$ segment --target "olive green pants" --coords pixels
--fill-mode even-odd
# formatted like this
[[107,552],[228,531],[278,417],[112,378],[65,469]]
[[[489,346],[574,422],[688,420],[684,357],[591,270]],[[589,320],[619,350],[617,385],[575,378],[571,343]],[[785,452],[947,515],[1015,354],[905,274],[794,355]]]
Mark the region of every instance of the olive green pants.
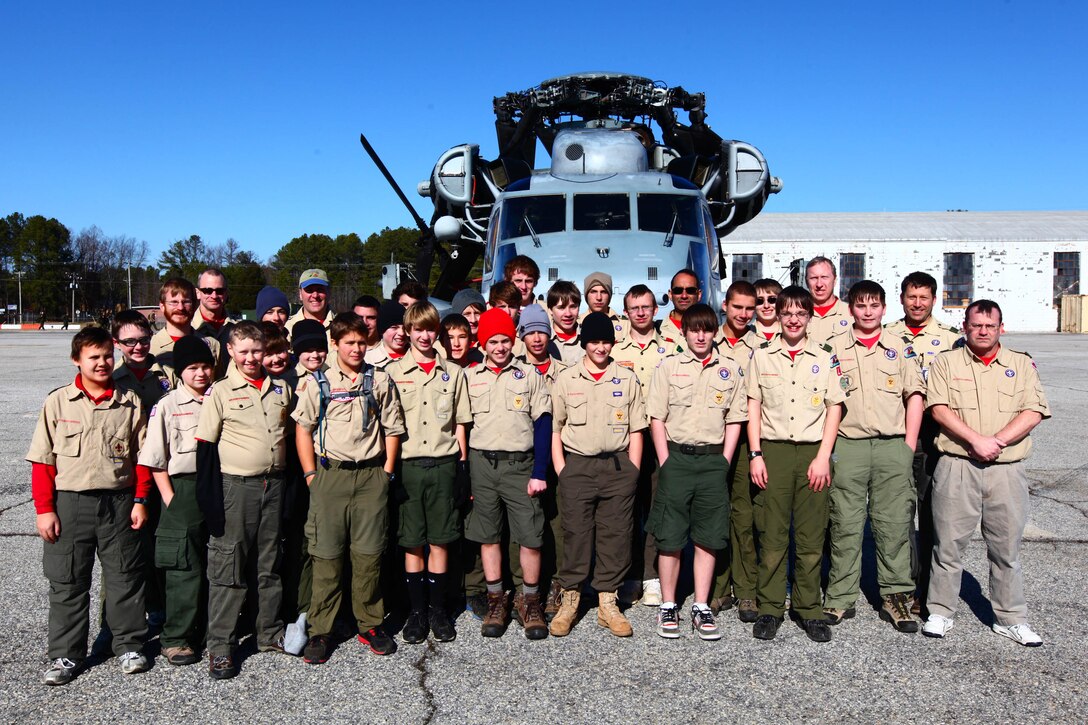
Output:
[[912,473],[913,453],[905,443],[903,437],[855,439],[839,437],[835,446],[835,479],[830,493],[831,559],[825,607],[844,609],[854,606],[860,592],[862,545],[867,512],[876,548],[876,572],[880,595],[914,592],[915,586],[911,574],[911,551],[910,542],[915,496]]
[[818,443],[793,443],[764,440],[761,445],[768,473],[768,483],[763,493],[764,501],[760,542],[760,558],[757,596],[760,614],[780,617],[784,615],[791,522],[794,536],[795,552],[791,601],[793,610],[804,620],[822,618],[820,579],[824,540],[828,521],[828,489],[817,492],[810,489],[806,471],[820,449]]
[[[332,631],[336,615],[340,609],[343,597],[343,556],[332,558],[324,558],[314,555],[312,559],[312,582],[313,592],[307,622],[310,636],[329,635]],[[381,564],[382,554],[364,554],[351,551],[351,603],[360,633],[380,625],[384,618],[384,604],[380,586]]]
[[763,490],[752,484],[749,475],[750,468],[746,431],[742,430],[740,442],[729,472],[730,518],[730,543],[728,552],[720,551],[717,558],[716,575],[711,594],[712,600],[732,593],[736,599],[756,599],[758,583],[758,558],[756,537],[757,521],[763,506]]
[[176,475],[171,477],[174,495],[169,506],[163,506],[159,523],[155,533],[156,542],[154,558],[156,567],[163,570],[165,579],[165,620],[160,638],[163,648],[189,646],[199,652],[203,646],[207,597],[205,572],[208,535],[203,516],[197,503],[195,475]]

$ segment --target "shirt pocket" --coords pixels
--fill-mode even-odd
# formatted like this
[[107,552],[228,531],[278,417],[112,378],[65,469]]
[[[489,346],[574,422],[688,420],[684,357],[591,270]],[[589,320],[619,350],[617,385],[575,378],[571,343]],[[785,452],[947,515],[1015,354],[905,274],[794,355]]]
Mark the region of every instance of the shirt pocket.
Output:
[[530,408],[528,385],[523,379],[514,382],[507,387],[505,395],[506,403],[506,409],[511,412],[522,413],[526,413]]
[[998,407],[1001,412],[1018,412],[1022,410],[1023,404],[1024,391],[1016,385],[1015,377],[1011,378],[1004,378],[998,388]]
[[840,373],[837,384],[849,395],[857,391],[860,384],[860,369],[855,362],[851,364],[842,364],[840,368]]
[[453,405],[453,392],[451,388],[448,390],[442,390],[438,391],[437,399],[433,401],[436,419],[445,420],[451,417]]
[[713,410],[726,411],[733,396],[734,384],[730,381],[722,381],[718,380],[710,383],[708,387],[706,403],[707,407]]
[[126,434],[116,433],[110,435],[107,441],[110,457],[116,461],[120,461],[128,458],[130,453],[130,437]]
[[474,415],[489,413],[490,409],[490,388],[486,386],[481,386],[478,388],[470,388],[469,395],[471,413]]
[[781,377],[767,377],[760,380],[759,384],[761,389],[762,405],[769,407],[776,407],[781,406],[784,398],[784,385]]
[[977,393],[976,385],[973,380],[968,381],[962,380],[951,380],[949,386],[949,394],[950,404],[953,409],[962,410],[972,410],[978,408]]
[[883,360],[878,365],[878,376],[876,382],[879,389],[885,393],[901,396],[903,391],[903,383],[899,365],[895,361]]
[[177,423],[173,433],[173,449],[178,454],[195,452],[197,447],[195,435],[198,422],[197,416],[187,416]]
[[608,416],[607,425],[617,427],[625,427],[629,426],[629,411],[628,398],[624,397],[617,397],[609,396],[607,399],[607,414]]
[[586,396],[582,395],[583,396],[571,397],[566,400],[567,424],[574,426],[583,426],[587,424],[588,420],[588,406]]
[[81,424],[74,425],[66,424],[62,427],[57,427],[54,439],[52,451],[56,456],[75,457],[80,456],[83,427]]

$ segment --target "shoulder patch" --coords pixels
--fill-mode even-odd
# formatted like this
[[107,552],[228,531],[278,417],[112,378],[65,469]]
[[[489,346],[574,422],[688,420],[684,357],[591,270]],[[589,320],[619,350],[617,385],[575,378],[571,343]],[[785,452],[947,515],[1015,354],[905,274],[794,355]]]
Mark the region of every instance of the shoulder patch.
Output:
[[961,331],[956,327],[954,326],[950,326],[949,329],[952,333],[960,334]]
[[912,358],[917,357],[912,345],[908,345],[904,348],[903,353],[904,357],[908,359]]

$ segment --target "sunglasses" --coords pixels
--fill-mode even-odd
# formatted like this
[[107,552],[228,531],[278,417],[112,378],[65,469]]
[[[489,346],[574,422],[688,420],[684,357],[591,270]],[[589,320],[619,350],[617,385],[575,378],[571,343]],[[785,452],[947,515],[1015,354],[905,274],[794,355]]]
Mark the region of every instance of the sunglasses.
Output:
[[213,295],[224,296],[226,292],[226,289],[221,287],[212,288],[210,287],[202,287],[198,290],[206,295]]
[[151,336],[143,336],[138,338],[126,338],[117,340],[122,346],[130,348],[140,345],[149,346],[151,341]]
[[759,297],[757,295],[756,299],[757,305],[768,304],[775,304],[777,300],[777,296]]
[[696,287],[687,287],[673,286],[672,289],[672,294],[677,295],[683,294],[690,295],[694,295],[700,290]]

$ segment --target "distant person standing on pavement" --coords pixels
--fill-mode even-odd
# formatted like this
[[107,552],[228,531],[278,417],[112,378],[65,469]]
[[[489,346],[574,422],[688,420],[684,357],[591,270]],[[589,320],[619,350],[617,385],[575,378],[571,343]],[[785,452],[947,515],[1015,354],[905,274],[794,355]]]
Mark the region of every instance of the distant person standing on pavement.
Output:
[[953,627],[953,618],[958,603],[963,566],[962,557],[980,521],[990,564],[989,587],[994,616],[993,631],[1025,646],[1040,646],[1043,640],[1029,627],[1020,557],[1021,542],[1029,510],[1029,494],[1024,462],[1031,450],[1030,431],[1051,413],[1035,365],[1029,355],[1007,349],[999,343],[1003,330],[1001,309],[995,301],[977,300],[967,308],[965,316],[965,345],[937,357],[929,371],[927,403],[941,429],[937,444],[942,454],[932,479],[933,513],[936,537],[927,604],[930,613],[922,632],[931,637],[944,637]]
[[44,309],[39,312],[39,329],[44,331],[47,317]]
[[807,286],[812,296],[814,308],[812,318],[809,324],[809,336],[818,343],[826,342],[836,335],[842,334],[849,330],[852,322],[848,305],[834,294],[838,278],[835,266],[828,257],[818,256],[813,258],[807,263],[805,277]]

